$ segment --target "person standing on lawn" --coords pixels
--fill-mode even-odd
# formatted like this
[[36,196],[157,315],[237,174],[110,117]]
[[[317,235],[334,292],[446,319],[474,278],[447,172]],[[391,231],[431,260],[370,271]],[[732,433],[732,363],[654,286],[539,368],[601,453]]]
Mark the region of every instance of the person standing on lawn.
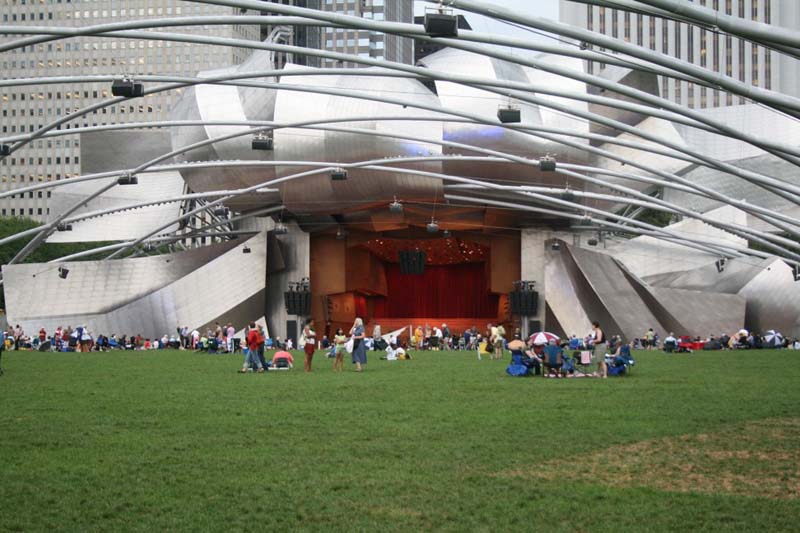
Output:
[[252,364],[256,365],[258,373],[262,373],[265,371],[263,366],[258,357],[258,349],[260,342],[260,336],[254,322],[251,322],[246,336],[247,352],[245,359],[244,364],[240,373],[247,373]]
[[598,321],[594,321],[592,324],[592,330],[593,352],[595,360],[598,362],[598,366],[602,378],[607,378],[607,366],[605,360],[605,354],[607,350],[607,344],[604,332],[601,328]]
[[314,330],[314,319],[309,319],[303,330],[303,335],[305,339],[304,349],[305,355],[305,359],[304,368],[305,372],[311,372],[312,361],[315,349],[316,349],[316,334]]
[[352,361],[356,366],[356,371],[359,372],[363,371],[362,365],[367,364],[366,347],[364,342],[365,334],[365,329],[361,318],[357,317],[354,322],[353,326],[350,331],[353,341]]

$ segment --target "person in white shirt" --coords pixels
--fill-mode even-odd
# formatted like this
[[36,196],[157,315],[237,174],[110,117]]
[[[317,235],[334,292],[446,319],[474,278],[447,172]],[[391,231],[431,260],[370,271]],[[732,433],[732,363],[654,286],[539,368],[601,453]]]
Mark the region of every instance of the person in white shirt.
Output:
[[386,349],[387,356],[384,359],[388,361],[394,361],[400,359],[404,357],[406,353],[404,349],[397,345],[396,338],[393,337],[390,341],[390,345]]
[[289,351],[293,349],[293,342],[291,338],[287,338],[286,341],[286,351]]

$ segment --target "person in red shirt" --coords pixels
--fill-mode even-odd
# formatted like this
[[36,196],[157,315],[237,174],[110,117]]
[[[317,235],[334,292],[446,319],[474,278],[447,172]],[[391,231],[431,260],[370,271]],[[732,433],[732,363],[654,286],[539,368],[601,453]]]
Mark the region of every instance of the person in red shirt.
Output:
[[257,372],[262,373],[265,371],[261,362],[258,357],[258,349],[260,342],[260,335],[254,322],[251,322],[246,336],[247,352],[245,358],[244,365],[240,373],[246,373],[252,364],[255,364],[257,368]]

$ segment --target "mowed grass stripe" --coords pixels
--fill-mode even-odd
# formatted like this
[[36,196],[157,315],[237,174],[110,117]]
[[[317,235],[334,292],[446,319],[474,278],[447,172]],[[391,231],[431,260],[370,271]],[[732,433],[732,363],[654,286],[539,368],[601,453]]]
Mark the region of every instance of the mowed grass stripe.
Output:
[[[478,361],[474,353],[414,353],[413,361],[381,362],[373,352],[365,373],[332,373],[332,361],[317,353],[311,375],[298,371],[238,375],[241,357],[170,351],[77,354],[4,353],[0,393],[0,530],[139,530],[168,529],[222,530],[305,529],[316,530],[430,529],[451,530],[536,530],[793,529],[800,514],[797,487],[797,415],[800,354],[790,351],[712,352],[668,356],[657,352],[639,352],[633,375],[627,378],[575,379],[508,378],[504,372],[507,361]],[[701,474],[693,488],[686,480]]]

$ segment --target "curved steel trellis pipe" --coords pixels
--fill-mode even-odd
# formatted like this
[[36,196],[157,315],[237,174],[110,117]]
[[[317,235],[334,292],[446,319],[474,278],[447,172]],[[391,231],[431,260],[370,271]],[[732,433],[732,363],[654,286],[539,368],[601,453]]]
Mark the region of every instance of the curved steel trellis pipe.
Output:
[[[733,174],[748,180],[747,175],[751,178],[755,177],[757,179],[762,178],[773,179],[761,175],[740,169],[731,165],[725,165],[725,168],[720,168],[717,165],[718,170],[726,171]],[[288,47],[285,45],[270,45],[262,43],[260,46],[253,46],[248,40],[244,43],[257,48],[260,47],[267,47],[267,49],[272,49],[276,46],[280,48],[298,48],[296,47]],[[332,55],[342,55],[346,56],[350,59],[357,62],[364,62],[366,58],[360,59],[357,57],[350,56],[347,54],[336,54]],[[78,116],[87,112],[97,109],[96,105],[94,106],[90,106],[81,112]],[[393,69],[394,68],[402,69],[415,68],[397,64],[392,64]],[[792,202],[797,202],[793,196],[788,196],[781,193],[780,195]],[[40,134],[41,130],[40,130],[32,135],[32,138],[36,138],[36,136]],[[790,228],[780,227],[786,231],[792,232],[794,230],[788,229]],[[222,39],[225,41],[236,41],[240,43],[242,42],[240,41],[228,39]],[[117,102],[113,100],[107,104],[110,105]],[[284,89],[290,90],[289,86],[283,86]],[[425,69],[422,69],[422,74],[426,74]],[[320,53],[320,55],[331,55],[326,53]],[[587,149],[584,147],[578,146],[579,149]],[[783,182],[776,180],[779,183],[783,184],[786,182]],[[555,142],[564,142],[563,140],[559,140]],[[441,108],[436,111],[442,111]],[[659,142],[657,139],[653,142]],[[547,137],[541,136],[545,139]],[[183,38],[178,40],[184,40]],[[300,50],[306,50],[301,48]],[[387,101],[386,99],[381,101]],[[206,42],[207,40],[202,41]],[[361,96],[365,98],[367,97]],[[600,117],[601,119],[604,117]]]
[[[652,105],[657,105],[704,123],[714,123],[712,127],[722,134],[728,135],[758,147],[796,164],[800,164],[799,152],[790,145],[759,140],[729,127],[722,122],[713,120],[687,108],[649,94],[606,79],[577,72],[571,69],[565,69],[539,61],[525,60],[504,54],[493,53],[485,47],[476,47],[462,44],[458,39],[436,39],[453,47],[499,58],[508,61],[541,69],[615,91],[643,101]],[[272,43],[254,43],[250,41],[225,38],[203,37],[194,37],[181,34],[168,34],[153,32],[123,32],[95,33],[86,29],[83,34],[99,36],[119,36],[139,39],[162,40],[176,40],[186,42],[195,42],[261,49],[289,51],[293,49],[293,53],[326,57],[336,56],[337,59],[401,70],[412,69],[429,78],[432,71],[390,62],[372,60],[346,54],[324,52],[286,45],[280,45]],[[402,26],[418,39],[433,40],[432,38],[413,34],[420,31],[417,26],[394,23],[375,23],[371,21],[362,21],[361,25],[375,25],[391,27]],[[53,28],[45,28],[40,31],[69,34],[74,33],[75,29]],[[342,15],[327,14],[322,19],[343,17]],[[604,104],[616,108],[620,103],[616,100],[617,104],[609,103]],[[757,179],[758,174],[750,173],[750,178]],[[288,6],[283,6],[287,9],[305,9]],[[738,167],[731,166],[726,170],[730,172]],[[792,196],[784,196],[787,200],[794,201]],[[634,128],[630,133],[639,135]],[[459,84],[451,74],[450,79]],[[637,111],[647,113],[646,109]],[[746,180],[747,176],[739,175]],[[784,182],[778,181],[777,186]]]
[[[713,73],[697,66],[656,52],[596,33],[539,17],[527,16],[502,7],[472,0],[441,0],[445,5],[498,19],[515,23],[587,42],[681,72],[705,80],[730,92],[742,95],[771,107],[776,107],[796,116],[800,110],[800,99],[772,91],[750,86],[719,73]],[[202,3],[218,3],[214,1],[193,0]],[[429,3],[439,3],[435,0],[424,0]]]
[[[488,154],[497,155],[510,161],[520,162],[526,164],[536,164],[524,158],[520,158],[515,156],[510,157],[506,153],[477,148],[470,145],[466,145],[457,143],[444,143],[436,139],[421,139],[417,137],[401,137],[400,138],[428,143],[453,146],[467,149],[480,151]],[[586,176],[580,175],[574,175],[574,177],[602,186],[607,186],[628,194],[636,195],[648,201],[653,201],[650,197],[628,188],[603,182],[598,180],[594,180]],[[618,173],[613,173],[599,169],[594,169],[590,167],[585,167],[573,166],[572,168],[586,171],[616,175],[622,178],[653,182],[644,178],[633,175]],[[798,246],[794,242],[783,238],[765,233],[760,236],[753,236],[753,231],[746,228],[741,228],[741,230],[750,234],[749,238],[759,239],[763,238],[767,240],[778,241],[782,240],[785,245],[792,246]],[[371,130],[338,128],[339,131],[344,131],[391,137],[398,137],[388,133],[383,133],[379,134]],[[684,209],[682,214],[694,218],[698,218],[712,225],[717,226],[719,222],[711,220]],[[20,189],[16,189],[0,195],[0,197],[9,195],[13,193],[27,192],[28,189],[33,190],[37,188],[49,188],[50,184],[45,185],[35,186]],[[88,178],[97,179],[104,177],[117,176],[121,173],[101,173],[101,174],[77,179],[84,180]],[[662,203],[670,209],[674,209],[680,212],[682,208]],[[244,130],[240,135],[247,135],[258,130]],[[70,181],[74,183],[76,179],[67,181],[52,185],[55,186],[59,184],[67,185]],[[6,239],[21,238],[25,232],[8,238]],[[339,120],[353,121],[353,117]],[[185,151],[189,148],[185,148],[180,151]],[[569,168],[562,164],[561,167]],[[261,128],[264,129],[274,129],[272,128]],[[669,186],[669,184],[663,184],[662,185]],[[202,141],[206,143],[210,141]]]
[[[448,145],[482,152],[491,155],[497,155],[506,160],[534,166],[538,164],[527,159],[500,152],[458,143],[447,142],[400,136],[387,133],[379,133],[368,130],[349,128],[335,128],[340,131],[359,133],[365,133],[372,135],[403,138],[419,142],[429,142],[433,144]],[[764,241],[782,241],[789,246],[799,246],[793,241],[777,236],[759,232],[748,228],[729,226],[722,228],[736,232],[742,232],[741,237]],[[618,185],[614,185],[579,174],[572,174],[573,177],[602,186],[606,186],[651,202],[653,199],[634,190]],[[714,226],[720,226],[721,223],[677,206],[665,202],[657,199],[662,205],[693,218],[697,218]],[[601,171],[607,174],[610,172],[590,167],[561,164],[562,168],[571,168],[588,171]],[[140,168],[133,171],[121,171],[117,173],[103,173],[90,177],[94,179],[120,175],[124,172],[134,172],[144,170]],[[1,240],[0,243],[16,238],[20,238],[27,233],[36,232],[36,228]],[[247,130],[226,136],[226,138],[242,135],[248,135],[257,130]],[[255,166],[262,163],[277,164],[273,162],[241,162],[245,165]],[[620,174],[620,177],[631,179],[641,179],[634,175]],[[200,141],[203,145],[212,143],[221,139],[216,138],[211,140]],[[23,191],[23,189],[17,189],[4,194],[17,193]],[[48,185],[38,186],[32,186],[24,190],[49,186]],[[189,151],[194,148],[184,147],[180,152]],[[767,246],[775,246],[768,242],[763,242]],[[206,166],[214,166],[214,163],[205,163]],[[199,164],[193,164],[194,168],[198,168]],[[775,248],[782,252],[786,252],[781,248]],[[183,168],[177,165],[172,168]],[[69,182],[58,182],[65,185]],[[304,163],[298,161],[298,165]],[[753,233],[761,233],[760,236]]]
[[[577,143],[555,136],[550,136],[543,134],[536,134],[536,136],[573,147],[580,150],[590,151],[625,163],[704,192],[711,197],[726,203],[731,203],[773,225],[790,233],[800,235],[794,227],[774,221],[775,218],[783,219],[796,227],[799,222],[776,213],[767,214],[769,210],[762,210],[744,202],[735,202],[710,189],[702,187],[682,178],[639,164],[633,160],[623,158],[597,148]],[[423,109],[437,113],[443,113],[472,120],[479,123],[523,131],[519,126],[510,125],[492,121],[478,115],[450,110],[439,106],[429,106],[418,103],[399,99],[359,94],[359,98]],[[331,94],[341,96],[354,97],[354,93],[325,88],[297,86],[280,84],[260,84],[279,89]],[[104,103],[90,105],[72,116],[88,113],[97,108],[116,103],[120,99],[113,99]],[[61,119],[48,125],[52,129],[57,124],[63,123],[66,119]],[[32,134],[31,137],[41,136],[45,127]],[[148,89],[148,93],[169,89],[163,88]]]

